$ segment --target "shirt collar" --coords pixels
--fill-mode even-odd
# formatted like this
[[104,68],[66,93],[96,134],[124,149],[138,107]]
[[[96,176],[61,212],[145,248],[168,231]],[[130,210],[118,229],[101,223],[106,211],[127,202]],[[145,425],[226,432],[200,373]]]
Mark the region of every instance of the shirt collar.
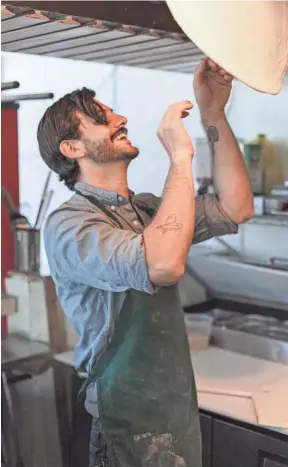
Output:
[[[130,201],[120,195],[116,192],[110,191],[100,188],[95,187],[89,184],[81,182],[76,182],[75,187],[76,190],[80,191],[83,195],[92,196],[104,203],[113,205],[125,204]],[[129,189],[129,198],[134,196],[134,192]]]

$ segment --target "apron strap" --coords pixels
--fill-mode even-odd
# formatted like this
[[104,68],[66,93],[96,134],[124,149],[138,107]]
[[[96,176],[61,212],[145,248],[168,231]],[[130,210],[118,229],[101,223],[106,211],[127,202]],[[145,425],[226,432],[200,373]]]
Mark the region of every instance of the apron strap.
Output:
[[84,398],[86,394],[88,387],[93,381],[92,377],[88,376],[84,382],[83,384],[82,384],[77,396],[77,402],[81,402]]
[[111,219],[116,222],[119,227],[122,228],[121,224],[117,217],[111,212],[107,209],[105,205],[101,203],[93,197],[91,196],[82,194],[80,191],[76,190],[74,190],[75,193],[85,198],[91,202],[91,203],[97,207]]

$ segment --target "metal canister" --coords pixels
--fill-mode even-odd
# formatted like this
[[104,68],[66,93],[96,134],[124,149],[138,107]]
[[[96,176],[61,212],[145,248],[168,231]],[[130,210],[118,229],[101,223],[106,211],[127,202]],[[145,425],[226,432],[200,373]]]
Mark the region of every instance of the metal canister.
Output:
[[16,271],[23,273],[30,274],[39,274],[40,270],[40,231],[39,229],[20,227],[15,228],[15,267]]

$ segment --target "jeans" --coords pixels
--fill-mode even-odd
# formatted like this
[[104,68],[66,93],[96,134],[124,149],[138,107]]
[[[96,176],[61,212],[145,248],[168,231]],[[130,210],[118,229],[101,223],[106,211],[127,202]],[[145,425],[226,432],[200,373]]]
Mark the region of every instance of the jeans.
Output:
[[90,439],[90,448],[89,467],[111,467],[112,465],[108,457],[107,449],[107,445],[105,441],[104,436],[100,422],[98,418],[93,417],[92,422],[91,434]]

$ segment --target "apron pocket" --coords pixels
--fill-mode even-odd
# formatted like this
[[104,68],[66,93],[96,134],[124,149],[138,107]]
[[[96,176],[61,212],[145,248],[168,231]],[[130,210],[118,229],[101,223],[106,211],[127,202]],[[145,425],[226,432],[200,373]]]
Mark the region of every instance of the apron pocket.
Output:
[[120,466],[131,467],[187,467],[184,458],[176,454],[174,449],[173,436],[169,433],[158,433],[156,434],[146,433],[127,437],[119,438],[112,440],[113,450]]

